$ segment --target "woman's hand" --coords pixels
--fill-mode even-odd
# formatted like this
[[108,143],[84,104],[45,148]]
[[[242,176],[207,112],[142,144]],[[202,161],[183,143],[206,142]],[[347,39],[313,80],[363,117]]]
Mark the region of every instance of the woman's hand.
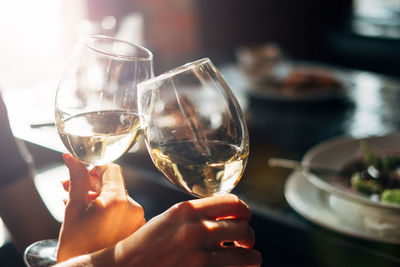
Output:
[[145,266],[182,267],[189,266],[194,267],[199,266],[259,266],[261,262],[261,256],[259,252],[252,249],[255,242],[254,232],[248,224],[251,214],[247,205],[234,195],[229,195],[192,200],[175,205],[165,212],[149,221],[131,236],[117,244],[114,249],[108,249],[108,253],[104,251],[98,253],[99,257],[96,261],[97,255],[92,258],[95,267],[100,262],[107,262],[99,255],[111,255],[115,262],[108,262],[109,266]]
[[92,252],[109,247],[133,233],[145,223],[143,207],[128,196],[125,187],[122,170],[117,164],[108,164],[104,166],[94,168],[90,173],[82,163],[68,154],[64,154],[64,161],[69,170],[70,176],[70,180],[64,183],[64,187],[69,193],[69,199],[66,204],[64,223],[61,228],[59,239],[59,245],[57,255],[57,262],[64,261],[72,257]]

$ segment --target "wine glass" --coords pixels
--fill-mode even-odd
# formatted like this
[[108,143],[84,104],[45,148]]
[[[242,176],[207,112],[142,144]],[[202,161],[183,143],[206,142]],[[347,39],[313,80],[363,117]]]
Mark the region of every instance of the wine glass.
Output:
[[196,197],[206,197],[229,193],[236,185],[241,178],[246,165],[249,153],[249,139],[245,120],[237,100],[217,69],[207,57],[184,65],[138,84],[138,106],[140,121],[148,151],[155,165],[166,177],[171,183]]
[[[143,47],[105,36],[93,35],[83,38],[77,45],[68,62],[63,76],[57,89],[55,105],[55,118],[57,130],[63,143],[70,153],[85,164],[89,168],[111,162],[119,158],[137,142],[141,135],[141,131],[138,114],[137,103],[137,93],[136,84],[153,76],[153,57],[151,52]],[[24,259],[27,266],[34,262],[36,266],[47,266],[56,262],[56,256],[57,240],[49,242],[40,241],[33,244],[25,250]],[[42,261],[44,265],[39,265],[37,261]]]
[[83,162],[92,166],[102,165],[116,160],[128,150],[140,137],[140,127],[137,106],[137,99],[136,84],[151,77],[153,73],[151,52],[144,48],[127,42],[103,36],[89,36],[81,41],[73,54],[65,73],[60,83],[57,91],[55,109],[56,126],[62,141],[71,154]]

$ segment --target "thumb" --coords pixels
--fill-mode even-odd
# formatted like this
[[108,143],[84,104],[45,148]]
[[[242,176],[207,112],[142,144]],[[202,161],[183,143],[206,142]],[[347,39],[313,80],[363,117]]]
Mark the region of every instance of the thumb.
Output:
[[66,165],[69,170],[70,177],[69,194],[69,205],[78,206],[86,209],[88,201],[88,195],[90,180],[89,172],[85,166],[80,161],[73,157],[69,154],[63,154],[63,158]]

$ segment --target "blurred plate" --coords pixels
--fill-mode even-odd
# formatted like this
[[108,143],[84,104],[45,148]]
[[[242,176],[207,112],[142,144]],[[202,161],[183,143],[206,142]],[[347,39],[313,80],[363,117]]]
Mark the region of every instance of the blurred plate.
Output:
[[[339,171],[343,169],[345,165],[355,160],[356,156],[360,154],[360,141],[363,140],[367,143],[368,147],[373,150],[380,150],[386,148],[397,150],[400,150],[400,133],[393,133],[383,136],[372,136],[361,139],[357,139],[350,137],[342,137],[336,138],[323,142],[309,150],[304,156],[302,162],[306,166],[334,169]],[[306,176],[312,184],[323,190],[333,194],[340,198],[365,205],[382,209],[396,210],[396,212],[400,213],[400,205],[380,202],[371,200],[368,196],[359,193],[337,181],[334,176],[326,176],[316,175],[309,172],[305,172]]]
[[363,239],[395,244],[400,244],[400,225],[399,214],[395,213],[382,213],[374,208],[358,203],[339,198],[334,195],[315,186],[301,173],[296,171],[290,175],[285,185],[285,197],[291,207],[301,215],[310,221],[316,224],[334,231],[354,237]]
[[314,63],[294,62],[290,62],[277,67],[275,72],[269,78],[255,80],[251,78],[249,80],[250,84],[248,91],[249,96],[253,98],[265,100],[292,102],[315,102],[333,100],[343,100],[348,98],[350,89],[354,84],[351,73],[331,67]]

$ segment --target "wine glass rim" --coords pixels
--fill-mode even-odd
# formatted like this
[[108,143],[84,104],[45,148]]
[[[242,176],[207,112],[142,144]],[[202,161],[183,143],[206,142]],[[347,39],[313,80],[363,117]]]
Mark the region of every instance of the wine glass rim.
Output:
[[[87,47],[95,51],[103,54],[109,56],[114,57],[125,60],[146,61],[150,61],[153,59],[153,55],[151,51],[148,49],[140,45],[134,44],[130,42],[112,37],[104,35],[89,35],[85,37],[84,37],[81,42]],[[147,56],[139,57],[141,56],[136,56],[126,55],[119,53],[112,53],[108,51],[98,47],[92,43],[91,44],[91,40],[108,40],[123,43],[134,47],[142,51]]]
[[205,64],[212,64],[211,60],[207,57],[205,58],[199,59],[185,64],[167,71],[153,78],[148,79],[138,84],[138,88],[141,84],[141,86],[149,84],[162,80],[169,78],[175,75],[186,71]]

